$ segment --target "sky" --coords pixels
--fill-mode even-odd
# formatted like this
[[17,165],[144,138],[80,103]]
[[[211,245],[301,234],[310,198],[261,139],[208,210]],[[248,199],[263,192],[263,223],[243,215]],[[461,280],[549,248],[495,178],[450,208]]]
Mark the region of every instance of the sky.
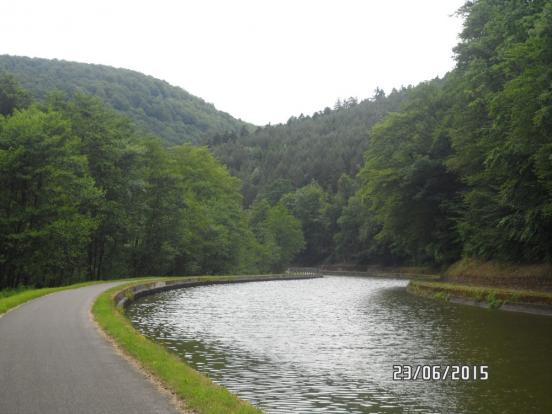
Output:
[[377,86],[386,91],[441,76],[454,67],[453,48],[457,44],[463,21],[453,13],[463,4],[464,0],[164,0],[149,1],[105,0],[0,0],[0,54],[48,58],[108,65],[135,70],[164,80],[214,104],[217,108],[256,125],[284,122],[291,116],[306,115],[333,105],[338,98],[355,97],[361,100],[372,96]]

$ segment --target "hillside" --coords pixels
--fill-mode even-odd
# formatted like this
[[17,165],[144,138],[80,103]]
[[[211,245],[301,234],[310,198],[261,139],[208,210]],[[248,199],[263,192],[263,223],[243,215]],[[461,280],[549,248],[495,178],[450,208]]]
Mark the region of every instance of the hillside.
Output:
[[388,113],[399,111],[401,102],[408,96],[409,88],[403,88],[398,91],[394,90],[387,98],[383,92],[378,90],[373,98],[358,102],[353,98],[338,103],[333,109],[327,108],[310,116],[292,117],[284,124],[266,126],[257,128],[253,133],[244,130],[242,135],[230,134],[218,134],[210,138],[209,145],[216,156],[229,167],[232,173],[244,181],[244,194],[246,202],[250,203],[259,195],[272,193],[271,199],[277,199],[279,194],[304,186],[316,180],[327,192],[334,193],[337,189],[339,178],[344,174],[355,176],[363,162],[363,154],[369,143],[369,132],[373,125],[384,118]]
[[310,265],[331,262],[431,265],[444,267],[462,258],[528,264],[552,261],[552,170],[551,166],[552,90],[552,3],[543,0],[526,3],[480,0],[466,3],[459,11],[465,21],[459,44],[454,49],[457,66],[443,78],[421,83],[415,87],[396,91],[386,97],[379,91],[374,98],[357,104],[353,100],[307,117],[292,118],[286,125],[266,126],[247,136],[214,136],[209,142],[215,155],[244,181],[244,194],[253,211],[261,217],[268,205],[283,204],[301,223],[307,245],[296,261]]
[[78,92],[83,92],[97,96],[105,103],[120,113],[133,119],[137,127],[160,137],[169,144],[190,143],[202,142],[203,137],[227,131],[238,131],[246,124],[226,113],[217,110],[214,106],[178,87],[172,86],[166,82],[134,71],[106,66],[45,59],[0,55],[0,72],[8,72],[15,76],[19,83],[37,99],[42,99],[54,89],[62,90],[71,97]]

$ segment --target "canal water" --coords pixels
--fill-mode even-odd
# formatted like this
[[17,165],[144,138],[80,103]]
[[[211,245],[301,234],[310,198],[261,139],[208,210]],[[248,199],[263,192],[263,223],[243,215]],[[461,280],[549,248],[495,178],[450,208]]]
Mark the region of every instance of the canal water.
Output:
[[[309,280],[257,282],[238,284],[203,286],[164,292],[137,300],[126,312],[137,329],[175,352],[195,368],[238,395],[270,413],[552,413],[552,317],[488,310],[416,297],[405,292],[406,281],[380,278],[327,277]],[[393,380],[393,365],[439,365],[443,371],[447,365],[488,366],[488,380],[451,380],[449,374],[447,380]]]

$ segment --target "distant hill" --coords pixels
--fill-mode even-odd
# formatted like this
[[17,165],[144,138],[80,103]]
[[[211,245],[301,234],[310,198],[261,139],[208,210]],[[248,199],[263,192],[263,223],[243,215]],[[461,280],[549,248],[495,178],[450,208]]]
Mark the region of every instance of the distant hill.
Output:
[[270,125],[258,128],[253,132],[245,131],[241,135],[231,134],[213,135],[208,142],[216,157],[229,167],[231,172],[243,180],[243,190],[246,203],[250,203],[260,194],[296,189],[306,185],[314,180],[330,193],[334,193],[337,189],[339,178],[344,174],[354,177],[363,163],[363,155],[369,144],[369,134],[373,125],[384,118],[388,113],[399,111],[401,104],[408,95],[410,87],[394,91],[386,97],[381,90],[373,98],[358,102],[353,98],[337,103],[333,109],[327,108],[310,116],[291,117],[286,124]]
[[8,72],[14,75],[24,88],[28,89],[35,98],[41,99],[54,89],[61,90],[71,96],[78,92],[83,92],[94,95],[119,112],[133,119],[138,127],[161,137],[169,144],[177,144],[185,142],[202,143],[205,137],[218,133],[231,132],[238,132],[247,124],[224,112],[218,110],[212,105],[178,87],[173,86],[166,82],[131,70],[114,68],[109,66],[34,58],[0,55],[0,71]]

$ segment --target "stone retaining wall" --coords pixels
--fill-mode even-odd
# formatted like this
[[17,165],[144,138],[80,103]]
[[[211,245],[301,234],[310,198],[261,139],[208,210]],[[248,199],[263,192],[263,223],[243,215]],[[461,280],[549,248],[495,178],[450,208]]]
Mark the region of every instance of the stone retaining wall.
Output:
[[247,277],[217,280],[207,279],[203,280],[200,278],[181,280],[157,281],[149,282],[129,287],[117,293],[113,298],[117,307],[126,307],[132,301],[138,298],[156,293],[175,289],[207,285],[241,283],[266,281],[289,280],[295,280],[319,278],[322,276],[316,275],[290,275],[282,274],[280,275],[256,276],[251,276]]

